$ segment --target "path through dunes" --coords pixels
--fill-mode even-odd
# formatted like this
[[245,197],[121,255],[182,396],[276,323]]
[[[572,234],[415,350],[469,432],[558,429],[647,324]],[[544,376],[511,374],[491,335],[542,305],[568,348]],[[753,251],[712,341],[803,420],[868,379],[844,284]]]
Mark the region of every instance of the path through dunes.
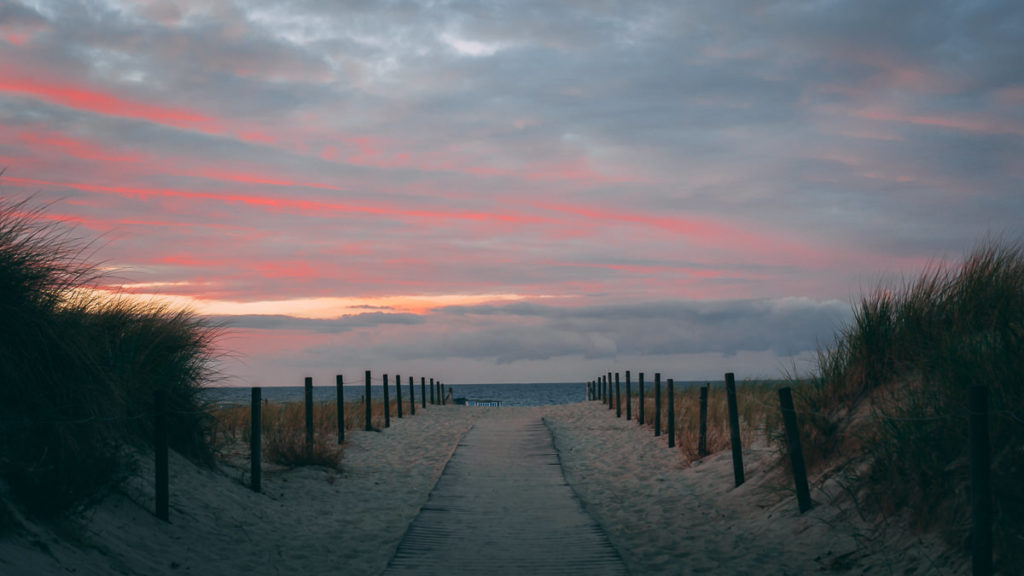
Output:
[[602,530],[586,511],[565,479],[549,431],[535,411],[498,410],[482,419],[464,436],[419,515],[414,519],[384,574],[388,576],[431,574],[528,574],[538,576],[552,574],[622,575],[628,573],[622,560]]

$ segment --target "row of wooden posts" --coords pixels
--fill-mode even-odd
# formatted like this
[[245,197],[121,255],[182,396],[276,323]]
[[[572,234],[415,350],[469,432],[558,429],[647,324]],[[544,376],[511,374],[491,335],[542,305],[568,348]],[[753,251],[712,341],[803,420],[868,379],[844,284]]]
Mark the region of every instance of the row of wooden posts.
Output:
[[[801,512],[811,509],[811,504],[792,402],[790,388],[782,388],[779,393],[794,464],[794,475],[798,477],[797,493]],[[735,481],[736,487],[744,483],[744,476],[734,373],[725,374]],[[587,395],[589,400],[607,402],[608,410],[615,409],[618,418],[622,416],[622,404],[620,380],[620,373],[614,373],[614,391],[612,387],[613,373],[609,373],[587,383]],[[707,455],[707,408],[709,384],[700,388],[698,451],[700,457]],[[675,418],[674,379],[667,379],[667,430],[669,447],[675,447]],[[654,420],[654,436],[661,436],[662,423],[661,394],[661,374],[656,372],[654,382],[655,415]],[[645,425],[645,376],[641,371],[638,381],[638,396],[641,400],[638,407],[637,420],[640,425]],[[632,420],[632,390],[631,371],[625,371],[626,402],[626,420]]]
[[[165,521],[169,521],[169,478],[167,410],[165,391],[157,390],[154,401],[155,409],[154,428],[156,508],[156,516]],[[251,489],[257,492],[261,491],[262,419],[262,387],[252,387],[251,392],[250,465]],[[306,452],[312,454],[314,442],[312,377],[305,377],[304,385]],[[345,432],[343,374],[336,375],[336,389],[338,432],[337,441],[339,445],[344,442]],[[372,373],[368,369],[365,373],[365,430],[372,431]],[[429,382],[429,404],[434,405],[447,405],[445,384],[430,377]],[[388,374],[383,374],[384,428],[390,427],[391,411]],[[403,418],[403,405],[401,376],[396,375],[394,381],[397,418]],[[415,415],[416,406],[415,381],[413,377],[408,377],[408,415]],[[427,385],[428,379],[421,376],[421,407],[426,408],[428,402]]]
[[[974,576],[988,576],[992,574],[992,521],[988,411],[988,391],[986,386],[971,386],[968,394],[972,522],[972,564]],[[781,387],[778,391],[799,509],[802,513],[812,508],[795,407],[790,387]],[[743,485],[744,477],[737,398],[734,373],[726,373],[725,378],[735,485]],[[612,389],[612,372],[587,382],[587,396],[589,400],[607,402],[608,410],[615,409],[617,417],[622,417],[622,400],[620,392],[620,373],[614,373],[614,393]],[[707,408],[709,384],[700,388],[698,454],[702,457],[707,455]],[[675,411],[673,379],[667,379],[668,410],[668,447],[675,447]],[[661,373],[655,373],[655,404],[654,435],[661,436]],[[637,418],[638,424],[645,425],[645,404],[644,375],[641,371],[638,383],[640,403]],[[626,400],[626,420],[632,420],[632,396],[630,371],[625,371]]]

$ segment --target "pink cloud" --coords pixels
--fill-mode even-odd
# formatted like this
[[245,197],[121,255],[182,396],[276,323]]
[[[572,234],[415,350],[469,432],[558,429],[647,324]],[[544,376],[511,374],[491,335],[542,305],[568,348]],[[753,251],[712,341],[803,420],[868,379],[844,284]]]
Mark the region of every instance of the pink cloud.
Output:
[[139,119],[158,124],[194,129],[209,133],[221,133],[223,129],[219,121],[211,117],[192,110],[148,104],[124,98],[107,92],[71,82],[39,77],[38,74],[28,73],[18,69],[5,60],[0,59],[0,92],[29,96],[62,106],[105,115]]
[[933,126],[989,134],[1001,134],[1024,135],[1024,126],[1019,122],[1006,118],[989,117],[975,114],[953,113],[945,115],[929,115],[909,113],[882,107],[871,107],[854,112],[855,116],[866,119],[885,122],[893,122],[918,125]]

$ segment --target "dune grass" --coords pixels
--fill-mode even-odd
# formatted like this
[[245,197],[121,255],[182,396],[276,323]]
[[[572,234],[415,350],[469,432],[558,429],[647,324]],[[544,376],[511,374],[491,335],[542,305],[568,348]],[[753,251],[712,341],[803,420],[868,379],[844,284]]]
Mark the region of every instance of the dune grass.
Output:
[[43,219],[45,207],[0,200],[0,316],[5,320],[0,326],[0,471],[15,496],[31,513],[56,514],[96,495],[126,472],[123,448],[128,445],[145,446],[151,442],[154,391],[164,390],[168,398],[170,447],[199,462],[213,462],[208,442],[209,417],[198,395],[202,385],[216,376],[210,368],[217,329],[190,313],[121,298],[103,298],[87,290],[99,276],[96,266],[87,260],[84,245],[73,238],[67,228]]
[[[261,411],[262,444],[266,461],[286,467],[312,465],[336,467],[343,450],[343,445],[338,446],[337,402],[315,402],[313,406],[314,443],[311,451],[306,446],[305,407],[304,402],[266,402]],[[249,444],[251,432],[251,408],[247,405],[213,407],[210,412],[215,421],[216,441],[221,447],[240,442]],[[346,433],[365,430],[365,405],[360,401],[344,403],[344,419]],[[375,399],[371,409],[371,427],[375,430],[384,430],[384,407],[382,401]],[[390,409],[392,423],[396,421],[397,402],[391,398]],[[424,410],[418,404],[417,411]],[[406,418],[415,417],[404,413]]]
[[[741,443],[745,447],[768,444],[779,435],[781,424],[781,415],[778,410],[777,381],[744,381],[737,383],[737,388]],[[675,384],[676,447],[683,453],[686,462],[693,462],[703,457],[699,452],[700,386]],[[730,431],[728,419],[727,397],[724,383],[709,386],[706,448],[708,454],[730,449]],[[653,429],[655,416],[655,400],[652,383],[645,390],[645,425]],[[668,435],[668,403],[666,382],[662,382],[662,435]],[[637,399],[634,399],[634,419],[638,415]]]
[[913,281],[897,287],[882,286],[860,300],[851,324],[839,332],[832,346],[819,354],[819,375],[801,381],[796,399],[805,439],[817,462],[862,451],[871,457],[870,477],[863,479],[869,502],[883,515],[906,512],[916,527],[941,529],[955,546],[968,546],[970,515],[967,388],[981,384],[989,388],[995,547],[1001,567],[1013,574],[1024,567],[1024,453],[1024,245],[988,240],[955,266],[933,266]]

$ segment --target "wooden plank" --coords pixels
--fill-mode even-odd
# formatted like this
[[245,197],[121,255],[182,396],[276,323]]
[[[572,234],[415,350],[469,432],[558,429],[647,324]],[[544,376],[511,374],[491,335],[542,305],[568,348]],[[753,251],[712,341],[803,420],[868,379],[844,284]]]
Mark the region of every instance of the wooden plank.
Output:
[[486,574],[490,575],[525,574],[540,576],[559,574],[618,575],[628,574],[622,559],[600,527],[583,508],[575,493],[565,480],[549,431],[540,419],[510,411],[481,419],[461,441],[420,513],[413,521],[384,573],[388,576],[436,574]]

